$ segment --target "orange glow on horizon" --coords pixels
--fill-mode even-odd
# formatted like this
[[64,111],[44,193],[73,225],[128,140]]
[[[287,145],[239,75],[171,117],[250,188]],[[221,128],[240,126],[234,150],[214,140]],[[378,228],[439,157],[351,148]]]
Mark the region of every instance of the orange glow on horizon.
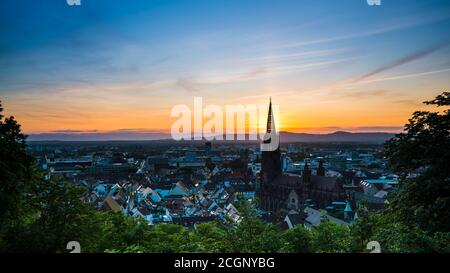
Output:
[[[20,98],[2,98],[3,107],[6,115],[14,115],[22,126],[22,130],[27,134],[58,132],[66,130],[84,132],[108,132],[126,129],[130,130],[159,132],[170,133],[171,124],[178,119],[170,117],[170,112],[173,106],[182,103],[192,108],[192,96],[173,98],[163,94],[153,97],[130,98],[126,96],[112,96],[100,99],[86,92],[85,97],[51,97],[23,103]],[[337,99],[324,97],[320,94],[291,96],[287,95],[272,96],[274,104],[279,105],[279,114],[275,113],[277,131],[287,131],[299,133],[328,133],[337,131],[372,132],[399,132],[413,112],[417,110],[436,109],[432,107],[421,104],[422,101],[433,98],[435,94],[422,94],[419,98],[406,101],[394,100],[383,97],[379,98],[357,99],[353,98]],[[238,98],[224,99],[213,97],[204,99],[204,106],[220,101],[222,107],[229,104],[246,104],[267,105],[269,94],[256,98],[250,98],[239,100]],[[266,112],[263,119],[259,126],[259,130],[265,130]],[[255,124],[247,122],[246,129],[254,128]],[[224,121],[224,131],[226,126]]]

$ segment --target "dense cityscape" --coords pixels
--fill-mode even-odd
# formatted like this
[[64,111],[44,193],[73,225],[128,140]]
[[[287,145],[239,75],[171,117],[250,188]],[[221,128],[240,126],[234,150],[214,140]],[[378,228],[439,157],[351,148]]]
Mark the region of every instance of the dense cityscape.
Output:
[[[149,141],[147,142],[82,142],[30,143],[29,150],[38,160],[40,166],[45,172],[47,179],[61,179],[84,187],[89,190],[85,200],[95,208],[120,212],[131,217],[141,217],[151,225],[163,223],[177,223],[193,229],[196,224],[217,219],[225,223],[240,221],[240,216],[236,206],[244,201],[250,204],[257,204],[261,169],[261,152],[258,144],[216,142],[180,143],[173,141]],[[356,217],[355,213],[360,203],[364,201],[372,211],[383,210],[388,193],[393,190],[398,182],[396,175],[386,169],[386,163],[381,152],[382,145],[378,143],[357,144],[347,143],[316,144],[312,143],[283,143],[281,147],[282,172],[291,176],[301,177],[307,167],[315,174],[333,178],[346,193],[341,199],[327,200],[319,205],[316,200],[307,198],[307,202],[292,210],[286,208],[277,212],[276,217],[270,216],[255,205],[255,210],[265,219],[276,222],[282,228],[286,229],[297,224],[308,226],[318,226],[321,221],[331,221],[341,224],[351,224]]]

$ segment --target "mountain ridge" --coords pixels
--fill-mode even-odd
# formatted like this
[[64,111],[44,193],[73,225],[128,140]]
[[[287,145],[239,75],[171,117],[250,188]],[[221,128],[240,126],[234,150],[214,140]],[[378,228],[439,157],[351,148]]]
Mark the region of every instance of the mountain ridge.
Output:
[[[171,140],[171,135],[167,133],[155,132],[146,132],[142,133],[138,132],[119,132],[115,133],[89,132],[87,133],[50,133],[32,134],[28,135],[28,141],[129,141],[141,141],[164,140]],[[377,142],[379,143],[384,142],[396,135],[394,133],[382,132],[357,132],[337,131],[332,133],[322,134],[300,133],[284,131],[280,131],[280,138],[281,142]]]

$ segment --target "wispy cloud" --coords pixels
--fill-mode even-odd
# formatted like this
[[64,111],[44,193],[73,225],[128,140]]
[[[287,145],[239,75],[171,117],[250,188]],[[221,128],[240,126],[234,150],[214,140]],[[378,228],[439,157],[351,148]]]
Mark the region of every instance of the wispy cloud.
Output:
[[361,38],[395,31],[409,28],[445,20],[449,19],[450,15],[447,14],[443,15],[429,14],[425,15],[418,15],[410,16],[398,19],[394,22],[379,27],[368,31],[357,32],[335,36],[333,37],[318,39],[306,41],[296,42],[280,46],[280,48],[290,48],[306,46],[327,43],[357,38]]
[[360,99],[372,97],[388,96],[391,92],[387,90],[367,90],[363,91],[350,91],[336,92],[332,94],[333,97],[344,98],[355,98]]
[[176,85],[190,92],[199,91],[201,86],[223,85],[232,84],[271,77],[281,74],[286,73],[315,70],[329,67],[355,59],[355,57],[350,57],[348,58],[343,58],[334,60],[305,62],[296,64],[281,64],[264,67],[255,68],[244,72],[223,72],[219,74],[212,74],[180,78],[176,81]]
[[442,73],[449,72],[450,68],[447,68],[429,71],[390,76],[375,78],[372,77],[385,72],[391,70],[411,62],[419,60],[431,54],[436,52],[450,44],[450,39],[448,41],[426,48],[385,64],[366,73],[361,76],[352,77],[329,84],[307,91],[311,93],[318,93],[325,92],[330,93],[332,97],[337,97],[344,98],[348,97],[359,98],[367,97],[376,95],[378,96],[383,95],[387,95],[388,91],[384,90],[361,91],[347,90],[353,88],[354,86],[378,82],[398,80],[409,78],[413,78]]
[[292,53],[282,53],[274,55],[264,55],[248,58],[243,59],[244,62],[248,62],[260,64],[275,62],[280,61],[289,61],[308,58],[314,58],[321,57],[330,56],[342,53],[350,52],[352,50],[349,48],[338,48],[334,49],[329,49],[317,50],[303,51]]
[[359,77],[354,80],[354,82],[360,82],[373,76],[383,72],[400,66],[420,59],[425,57],[449,45],[450,41],[446,41],[446,42],[438,44],[417,52],[411,54],[400,59],[399,59],[375,69],[374,70]]
[[442,73],[450,71],[450,68],[445,68],[447,69],[443,69],[430,71],[415,73],[406,74],[394,76],[371,79],[359,81],[360,84],[364,84],[369,83],[386,81],[399,80],[409,78],[420,77],[429,75]]
[[261,78],[268,75],[268,70],[263,68],[256,68],[248,71],[242,72],[233,72],[235,73],[226,72],[211,74],[207,74],[180,78],[174,83],[179,87],[189,92],[195,92],[199,91],[201,87],[207,86],[231,84],[238,83]]
[[266,99],[270,97],[275,97],[279,99],[283,97],[288,97],[291,95],[295,94],[297,92],[291,91],[286,91],[282,92],[273,92],[262,94],[253,95],[243,96],[239,97],[240,100],[253,100],[261,98],[266,98]]

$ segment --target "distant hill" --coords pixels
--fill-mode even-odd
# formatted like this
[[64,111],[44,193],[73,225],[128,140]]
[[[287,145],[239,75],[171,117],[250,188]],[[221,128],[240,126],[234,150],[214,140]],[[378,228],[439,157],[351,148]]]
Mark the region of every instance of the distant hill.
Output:
[[27,139],[29,141],[103,141],[126,140],[133,140],[137,141],[144,140],[156,140],[169,139],[171,138],[170,134],[165,133],[143,132],[89,132],[85,133],[52,133],[30,134]]
[[328,134],[316,134],[298,133],[284,132],[280,132],[280,136],[281,142],[374,142],[381,143],[386,141],[393,137],[396,134],[390,133],[381,132],[359,133],[355,133],[340,131]]
[[[99,132],[77,133],[52,133],[32,134],[28,136],[28,141],[102,141],[125,140],[139,141],[146,140],[170,140],[171,138],[170,134],[157,132]],[[314,134],[302,133],[280,132],[280,136],[281,142],[368,142],[381,143],[393,137],[396,134],[383,132],[365,133],[355,133],[340,131],[328,134]]]

